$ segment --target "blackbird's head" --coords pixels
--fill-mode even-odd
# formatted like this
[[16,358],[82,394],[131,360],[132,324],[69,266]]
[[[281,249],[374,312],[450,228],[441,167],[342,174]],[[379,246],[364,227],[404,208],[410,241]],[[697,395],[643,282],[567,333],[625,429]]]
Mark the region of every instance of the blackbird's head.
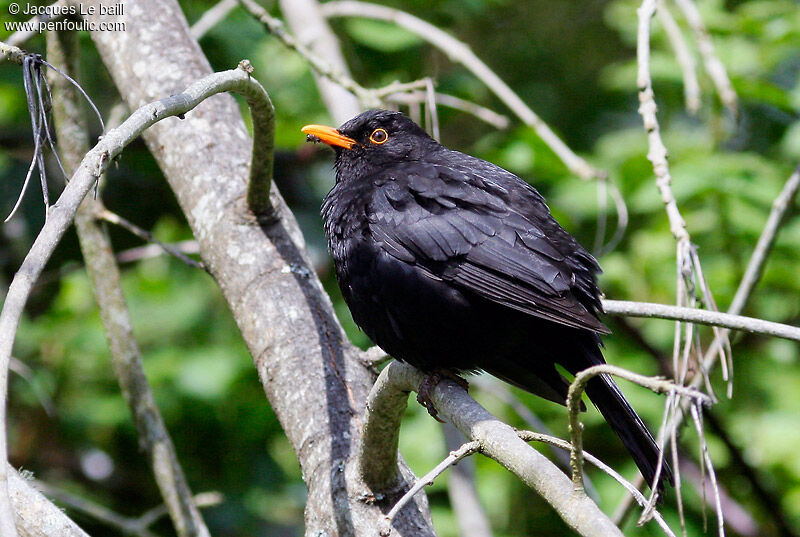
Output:
[[395,162],[417,160],[438,145],[425,131],[410,119],[401,113],[387,110],[369,110],[346,122],[337,129],[331,127],[318,125],[308,125],[302,128],[302,132],[306,133],[308,141],[326,143],[336,151],[337,181],[344,179],[357,178],[369,173],[375,169],[383,169]]

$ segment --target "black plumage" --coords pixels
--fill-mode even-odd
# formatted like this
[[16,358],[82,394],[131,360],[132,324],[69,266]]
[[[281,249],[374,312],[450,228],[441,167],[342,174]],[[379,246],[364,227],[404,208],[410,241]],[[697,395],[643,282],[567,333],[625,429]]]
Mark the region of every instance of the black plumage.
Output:
[[[323,201],[322,216],[339,284],[356,323],[389,355],[426,371],[476,372],[482,370],[548,400],[565,405],[569,385],[555,367],[557,363],[572,374],[603,361],[600,336],[609,332],[597,316],[602,310],[596,279],[600,269],[595,259],[553,219],[543,197],[534,188],[510,172],[488,162],[441,146],[406,116],[396,112],[374,110],[363,113],[336,129],[312,125],[303,128],[312,140],[326,142],[336,150],[336,184]],[[609,376],[599,376],[588,383],[587,394],[623,442],[647,481],[652,482],[660,452],[650,433]],[[663,478],[672,479],[669,467],[664,465]]]

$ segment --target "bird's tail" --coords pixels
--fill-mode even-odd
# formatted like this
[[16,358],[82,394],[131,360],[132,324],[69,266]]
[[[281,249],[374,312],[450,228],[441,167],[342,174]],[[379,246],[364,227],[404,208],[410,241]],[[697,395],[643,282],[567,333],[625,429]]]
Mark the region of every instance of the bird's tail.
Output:
[[[651,433],[641,419],[630,405],[612,378],[607,375],[601,375],[591,379],[588,383],[586,389],[587,394],[630,453],[635,463],[649,485],[653,484],[658,464],[660,451]],[[658,489],[663,489],[663,483],[673,484],[673,475],[669,464],[664,459],[658,485]]]

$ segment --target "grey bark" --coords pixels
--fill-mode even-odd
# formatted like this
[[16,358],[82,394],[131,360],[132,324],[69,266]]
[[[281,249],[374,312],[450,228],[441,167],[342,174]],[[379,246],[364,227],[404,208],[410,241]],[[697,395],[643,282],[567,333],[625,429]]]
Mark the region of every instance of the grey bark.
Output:
[[52,503],[33,486],[32,481],[25,479],[7,463],[2,463],[7,466],[9,493],[14,513],[14,521],[18,532],[21,537],[89,537],[82,529],[63,513],[61,509]]
[[[170,118],[155,125],[142,135],[169,182],[198,241],[203,260],[219,284],[254,360],[267,396],[297,454],[309,493],[305,519],[307,536],[369,535],[383,518],[382,511],[395,499],[388,496],[377,502],[353,472],[346,472],[360,433],[360,415],[375,374],[359,360],[360,352],[348,342],[316,275],[310,270],[302,236],[292,215],[273,186],[271,197],[278,219],[262,224],[247,210],[246,195],[250,156],[249,137],[235,102],[229,95],[214,96],[186,115],[184,120]],[[140,0],[124,2],[125,32],[94,32],[92,36],[108,69],[128,106],[134,109],[147,102],[175,93],[212,70],[190,31],[178,4],[172,0]],[[397,535],[432,535],[426,500],[422,496],[395,520]],[[267,72],[260,76],[269,88]]]
[[[194,501],[171,440],[146,377],[140,351],[134,337],[132,324],[121,286],[120,275],[110,240],[94,216],[102,207],[101,203],[87,195],[74,218],[81,249],[99,307],[115,370],[122,392],[134,418],[142,448],[146,451],[156,480],[178,535],[182,537],[209,537],[209,532]],[[83,157],[89,150],[87,121],[81,105],[83,101],[76,87],[59,74],[50,72],[50,84],[53,94],[53,117],[61,158],[65,170],[70,176],[79,167]],[[78,79],[78,35],[73,32],[49,32],[47,38],[48,61],[73,78]]]

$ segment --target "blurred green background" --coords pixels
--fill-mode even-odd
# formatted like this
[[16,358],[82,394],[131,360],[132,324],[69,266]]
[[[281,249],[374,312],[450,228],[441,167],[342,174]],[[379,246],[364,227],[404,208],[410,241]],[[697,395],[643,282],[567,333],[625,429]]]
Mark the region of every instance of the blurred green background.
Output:
[[[629,0],[448,0],[438,1],[381,1],[405,9],[462,39],[576,150],[610,175],[628,203],[630,220],[622,242],[599,259],[605,271],[600,283],[609,298],[673,303],[675,294],[675,246],[646,155],[647,143],[637,109],[635,49],[637,2]],[[212,278],[171,258],[158,257],[124,265],[123,283],[148,375],[194,492],[222,491],[225,502],[204,512],[213,535],[301,536],[305,490],[295,457],[266,401],[250,358]],[[776,195],[800,159],[800,7],[795,0],[698,0],[702,14],[740,98],[740,117],[727,116],[702,68],[703,107],[695,118],[684,112],[682,78],[665,34],[654,20],[652,71],[664,140],[669,150],[676,196],[720,309],[728,307]],[[98,313],[72,231],[59,247],[31,298],[14,353],[31,371],[10,377],[11,461],[49,483],[97,501],[131,517],[161,502],[113,374]],[[745,468],[717,433],[709,430],[709,447],[723,488],[752,517],[758,535],[800,535],[800,370],[797,344],[759,336],[734,336],[735,394],[709,411],[747,464]],[[354,325],[333,281],[318,217],[319,202],[332,183],[332,153],[303,144],[302,124],[330,122],[304,60],[287,50],[238,8],[200,40],[215,70],[229,69],[248,57],[277,108],[276,181],[298,216],[325,284],[353,341],[364,348],[370,344]],[[488,159],[526,177],[545,195],[557,219],[589,248],[594,243],[599,209],[596,185],[575,179],[531,131],[517,121],[501,132],[463,113],[439,107],[442,141],[448,146]],[[472,100],[505,114],[509,113],[472,74],[414,36],[387,24],[338,18],[332,22],[357,81],[368,87],[432,75],[439,91]],[[162,176],[140,141],[127,148],[101,196],[109,208],[170,242],[192,237]],[[477,486],[496,536],[562,535],[569,531],[542,501],[492,461],[477,456]],[[19,66],[7,63],[0,67],[0,213],[11,211],[32,153],[30,124]],[[746,315],[797,325],[800,321],[800,217],[794,212],[786,222]],[[659,373],[656,360],[641,342],[669,356],[672,346],[672,322],[607,319],[615,334],[605,339],[608,361],[647,374]],[[4,290],[43,222],[43,211],[35,183],[18,216],[0,228],[0,290]],[[440,427],[413,403],[402,429],[401,451],[418,476],[426,472],[447,453]],[[631,478],[636,470],[622,447],[593,408],[586,416],[586,448]],[[88,35],[82,35],[82,84],[105,114],[117,96]],[[458,535],[443,479],[428,489],[437,530],[442,537]],[[562,407],[517,393],[561,438],[566,436],[566,412]],[[654,429],[660,421],[662,398],[623,383],[630,400]],[[684,490],[689,535],[704,534],[703,498],[689,483]],[[611,513],[624,493],[610,478],[591,470],[602,508]],[[514,426],[527,427],[513,411],[488,394],[475,390],[478,400]],[[141,245],[141,241],[118,229],[109,229],[117,251]],[[118,534],[87,517],[70,512],[94,536]],[[214,2],[181,1],[191,24]],[[698,442],[688,429],[682,438],[683,455],[697,462]],[[745,475],[750,470],[776,503],[769,507]],[[625,535],[660,535],[653,524],[638,529],[629,521]],[[679,527],[673,498],[662,508],[673,529]],[[52,166],[50,176],[53,199],[64,183]],[[27,50],[44,52],[44,39],[40,35],[25,45]],[[161,535],[173,534],[168,522],[154,526]],[[1,0],[0,19],[8,20],[8,1]],[[725,394],[718,372],[714,373],[716,392]],[[711,509],[707,534],[716,531]],[[610,211],[608,237],[617,223]],[[693,44],[683,18],[677,19]]]

